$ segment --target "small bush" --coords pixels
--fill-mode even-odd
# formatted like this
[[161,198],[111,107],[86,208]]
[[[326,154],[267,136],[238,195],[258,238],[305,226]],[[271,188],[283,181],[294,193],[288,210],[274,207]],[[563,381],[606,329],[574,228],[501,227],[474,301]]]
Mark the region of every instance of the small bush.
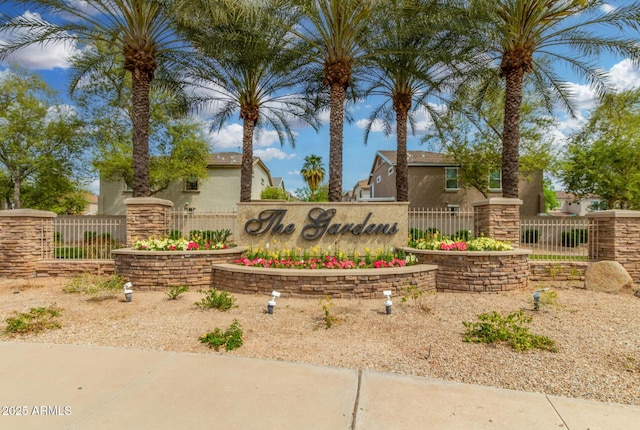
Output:
[[588,243],[588,229],[572,229],[568,231],[563,231],[561,234],[561,242],[563,246],[570,247],[575,247],[583,243]]
[[226,351],[230,351],[236,349],[243,345],[243,331],[237,319],[234,319],[233,322],[228,329],[223,332],[220,328],[215,328],[213,332],[208,333],[198,338],[202,343],[206,343],[211,348],[218,350],[221,346],[225,346]]
[[406,303],[410,298],[414,301],[418,300],[423,294],[424,292],[421,288],[416,285],[408,285],[407,288],[402,290],[404,294],[403,295],[401,299],[401,303]]
[[472,231],[463,229],[464,230],[458,230],[455,234],[453,238],[454,240],[459,241],[457,240],[464,241],[469,241],[471,237],[471,232]]
[[183,293],[188,291],[189,290],[189,286],[185,285],[176,285],[170,287],[169,291],[165,292],[169,298],[169,300],[175,300],[179,298]]
[[464,335],[464,342],[471,342],[492,344],[498,342],[504,342],[509,344],[513,348],[518,351],[522,351],[534,348],[556,352],[555,342],[546,336],[537,335],[530,333],[528,327],[522,326],[531,322],[532,318],[527,316],[521,311],[515,312],[506,316],[494,312],[490,313],[479,314],[477,317],[480,322],[461,322],[467,329]]
[[182,232],[179,230],[171,230],[169,234],[169,239],[174,240],[180,239],[182,236]]
[[539,239],[539,231],[536,229],[526,229],[528,230],[524,230],[521,237],[521,241],[524,243],[538,243]]
[[54,319],[61,315],[61,310],[53,305],[47,307],[32,308],[27,312],[22,313],[14,312],[14,317],[5,318],[6,327],[4,331],[7,334],[15,334],[38,333],[45,330],[52,329],[58,329],[62,326]]
[[236,299],[230,293],[223,291],[218,292],[217,289],[211,289],[207,290],[199,290],[200,293],[206,296],[200,301],[195,303],[195,307],[196,306],[203,309],[210,309],[214,308],[219,310],[224,311],[231,309],[232,307],[236,307],[235,303]]
[[68,293],[80,293],[89,295],[96,300],[101,300],[116,297],[122,290],[125,280],[123,277],[115,275],[106,278],[101,276],[87,274],[74,277],[62,288],[63,292]]
[[85,231],[83,234],[84,241],[87,242],[91,242],[95,240],[97,236],[97,232],[93,231]]
[[326,295],[323,300],[322,298],[319,303],[322,309],[324,314],[323,319],[326,329],[331,328],[334,324],[338,322],[338,318],[331,313],[331,309],[334,305],[329,295]]

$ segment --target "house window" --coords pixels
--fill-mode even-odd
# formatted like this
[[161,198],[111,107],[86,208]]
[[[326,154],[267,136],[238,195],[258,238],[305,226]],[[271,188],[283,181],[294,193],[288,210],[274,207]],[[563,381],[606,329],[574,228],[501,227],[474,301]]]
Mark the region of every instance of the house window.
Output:
[[501,191],[502,189],[502,173],[500,169],[496,169],[498,170],[494,170],[490,171],[488,187],[489,191]]
[[445,168],[445,191],[459,191],[458,182],[458,168]]
[[123,190],[126,192],[132,192],[133,189],[132,186],[125,181],[123,181]]
[[394,168],[393,167],[389,167],[388,170],[388,174],[389,176],[393,174],[394,170]]
[[457,216],[459,213],[459,205],[447,205],[447,208],[452,216]]
[[381,175],[378,175],[376,178],[376,183],[380,183],[381,181]]
[[187,191],[198,191],[199,189],[199,183],[197,178],[192,177],[185,180],[184,186],[184,190]]

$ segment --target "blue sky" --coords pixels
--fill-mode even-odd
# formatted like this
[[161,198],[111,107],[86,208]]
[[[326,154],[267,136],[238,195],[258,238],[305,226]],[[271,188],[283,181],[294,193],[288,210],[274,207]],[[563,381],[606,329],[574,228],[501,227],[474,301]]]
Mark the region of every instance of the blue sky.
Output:
[[[299,173],[306,155],[315,154],[322,157],[328,177],[329,137],[328,112],[323,112],[322,128],[317,133],[309,127],[297,129],[297,139],[295,148],[288,146],[281,147],[275,133],[269,130],[263,130],[254,142],[254,154],[262,158],[274,177],[283,177],[288,190],[293,191],[305,185]],[[343,153],[343,186],[345,190],[352,189],[357,182],[368,177],[376,151],[381,150],[395,150],[395,135],[385,137],[381,129],[374,126],[367,145],[364,145],[364,122],[368,117],[372,106],[370,99],[347,106],[354,120],[351,124],[345,122]],[[37,72],[68,102],[66,95],[68,90],[68,66],[67,57],[76,50],[73,45],[49,44],[44,47],[32,46],[9,57],[4,63],[0,63],[0,70],[4,69],[11,61]],[[640,70],[625,58],[601,57],[600,66],[610,72],[612,84],[621,89],[640,87]],[[241,151],[242,125],[237,121],[228,124],[218,133],[210,134],[213,151]],[[593,91],[570,74],[565,74],[567,82],[571,82],[574,90],[574,98],[583,115],[596,103]],[[417,129],[415,138],[410,136],[408,144],[409,150],[428,150],[419,140],[429,125],[426,115],[420,112],[416,112]],[[558,136],[562,138],[563,134],[569,132],[584,120],[584,115],[574,119],[559,112]],[[91,191],[98,193],[97,180],[91,185]],[[70,0],[82,5],[82,0]],[[4,36],[0,33],[0,43]]]

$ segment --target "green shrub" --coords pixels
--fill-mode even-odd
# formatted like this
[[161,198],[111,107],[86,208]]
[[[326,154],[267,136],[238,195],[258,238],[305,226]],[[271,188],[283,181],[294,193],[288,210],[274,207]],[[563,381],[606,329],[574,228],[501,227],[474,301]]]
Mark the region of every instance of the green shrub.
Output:
[[61,310],[53,305],[47,307],[32,308],[27,312],[22,313],[14,312],[14,316],[5,319],[6,327],[4,331],[7,334],[15,334],[38,333],[45,330],[52,329],[58,329],[62,326],[54,319],[61,315]]
[[521,237],[521,241],[524,243],[538,243],[539,239],[539,231],[536,229],[526,229],[528,230],[524,230]]
[[281,188],[277,187],[267,187],[262,190],[260,198],[262,200],[288,200],[288,196],[285,190]]
[[588,243],[588,229],[571,229],[568,231],[563,231],[561,234],[561,242],[563,246],[570,247],[575,247],[583,243]]
[[325,324],[325,328],[327,329],[331,328],[334,324],[338,322],[338,318],[331,313],[331,309],[334,305],[329,295],[326,295],[323,300],[322,298],[319,303],[322,308],[324,314],[323,319]]
[[215,308],[224,311],[231,309],[232,307],[236,307],[235,303],[236,299],[229,293],[225,291],[221,291],[219,292],[215,289],[203,290],[198,291],[206,296],[200,301],[195,303],[195,307],[196,306],[203,309],[210,309]]
[[494,311],[490,313],[479,314],[477,317],[480,322],[461,322],[467,328],[464,337],[464,342],[471,342],[492,344],[498,342],[503,342],[507,343],[516,350],[522,351],[534,348],[556,352],[555,342],[547,337],[530,333],[528,327],[522,326],[531,322],[532,318],[525,315],[523,311],[520,311],[504,316]]
[[471,238],[471,232],[472,231],[463,229],[464,230],[458,230],[455,234],[453,238],[454,240],[459,241],[457,240],[464,241],[469,241]]
[[236,349],[243,345],[243,331],[237,319],[234,319],[232,324],[224,332],[219,328],[215,328],[213,332],[210,332],[198,338],[202,343],[206,343],[211,348],[218,350],[221,346],[225,346],[226,351],[230,351]]
[[185,285],[175,285],[170,287],[169,291],[165,292],[169,298],[169,300],[175,300],[179,298],[183,293],[188,291],[189,290],[189,286]]
[[85,231],[83,234],[83,238],[85,242],[92,242],[97,236],[97,232],[93,231]]
[[180,239],[182,236],[182,232],[179,230],[171,230],[169,234],[169,239],[174,240]]
[[125,280],[123,277],[115,275],[107,277],[89,274],[85,274],[73,277],[63,288],[63,292],[70,293],[80,293],[90,295],[94,299],[99,300],[116,297],[122,290]]

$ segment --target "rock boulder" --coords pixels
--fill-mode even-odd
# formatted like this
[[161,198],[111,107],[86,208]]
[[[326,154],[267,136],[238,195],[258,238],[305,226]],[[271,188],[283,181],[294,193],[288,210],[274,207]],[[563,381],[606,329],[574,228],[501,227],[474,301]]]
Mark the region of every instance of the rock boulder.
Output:
[[611,293],[616,293],[624,288],[633,288],[633,280],[624,267],[619,263],[615,261],[602,261],[590,264],[585,273],[585,289]]

